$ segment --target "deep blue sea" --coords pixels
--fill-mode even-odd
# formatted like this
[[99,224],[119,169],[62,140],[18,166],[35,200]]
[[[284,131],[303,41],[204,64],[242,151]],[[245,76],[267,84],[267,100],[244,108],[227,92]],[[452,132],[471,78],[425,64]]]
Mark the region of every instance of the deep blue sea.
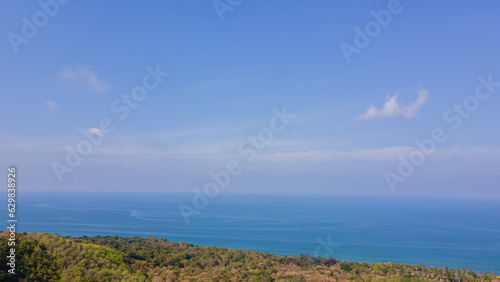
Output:
[[340,260],[375,262],[395,262],[433,266],[444,266],[468,268],[481,273],[493,270],[500,273],[500,202],[492,200],[445,200],[410,198],[394,198],[327,196],[237,195],[222,195],[210,200],[209,205],[191,218],[187,225],[177,207],[181,202],[192,205],[193,194],[162,194],[140,193],[135,194],[77,193],[34,193],[24,192],[17,195],[18,231],[54,233],[73,236],[116,235],[120,236],[159,237],[178,242],[187,242],[202,246],[213,246],[264,251],[282,255],[307,254],[333,257]]

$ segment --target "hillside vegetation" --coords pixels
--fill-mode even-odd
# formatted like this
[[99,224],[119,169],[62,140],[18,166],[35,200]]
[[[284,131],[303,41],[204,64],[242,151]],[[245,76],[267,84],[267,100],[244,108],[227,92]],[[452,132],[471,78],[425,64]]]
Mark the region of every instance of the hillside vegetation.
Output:
[[7,272],[7,254],[10,250],[5,231],[0,238],[0,281],[219,281],[440,281],[491,281],[496,273],[479,275],[470,270],[441,268],[391,263],[379,263],[373,264],[353,262],[340,262],[331,258],[311,257],[306,255],[296,256],[284,256],[274,255],[263,252],[237,250],[214,247],[200,247],[186,243],[178,243],[151,237],[144,238],[132,237],[103,236],[74,238],[41,233],[17,234],[16,251],[16,267],[15,276]]

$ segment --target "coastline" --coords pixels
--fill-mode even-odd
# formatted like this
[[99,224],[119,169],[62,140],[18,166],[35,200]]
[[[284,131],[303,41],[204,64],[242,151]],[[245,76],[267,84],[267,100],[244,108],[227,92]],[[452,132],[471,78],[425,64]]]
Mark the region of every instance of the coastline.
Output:
[[[109,236],[80,237],[62,236],[56,234],[36,233],[23,233],[16,234],[25,244],[18,247],[21,254],[36,254],[36,256],[17,256],[18,271],[15,277],[35,279],[42,275],[55,279],[71,280],[92,279],[96,281],[119,279],[127,279],[135,281],[187,281],[199,279],[210,281],[235,281],[250,279],[261,281],[283,281],[288,280],[325,281],[349,280],[362,281],[380,281],[388,279],[399,281],[406,279],[410,281],[438,281],[442,279],[474,279],[474,281],[494,281],[500,277],[493,276],[493,273],[476,274],[469,269],[434,268],[423,265],[410,265],[391,262],[371,264],[356,262],[342,262],[332,258],[312,257],[307,255],[281,256],[262,252],[214,247],[202,247],[182,242],[172,242],[164,239],[151,237],[146,238]],[[2,251],[2,258],[6,247],[5,243],[10,232],[6,230],[0,236]]]

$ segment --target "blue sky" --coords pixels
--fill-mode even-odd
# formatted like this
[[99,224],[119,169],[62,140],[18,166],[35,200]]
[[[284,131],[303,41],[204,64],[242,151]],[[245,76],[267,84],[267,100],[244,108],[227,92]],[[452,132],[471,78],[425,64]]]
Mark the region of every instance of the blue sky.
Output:
[[[393,1],[271,1],[219,1],[231,9],[219,14],[211,1],[162,1],[134,2],[70,1],[65,4],[43,0],[40,3],[51,3],[49,16],[36,1],[3,1],[0,6],[0,80],[3,101],[0,105],[0,158],[4,166],[17,165],[19,172],[19,186],[26,190],[49,191],[130,191],[189,192],[211,181],[209,173],[224,170],[229,161],[237,161],[243,171],[231,179],[223,193],[291,193],[405,196],[499,198],[500,169],[499,108],[500,54],[499,3],[494,1],[471,2]],[[276,112],[284,109],[295,117],[260,150],[252,161],[238,151],[238,145],[268,127]],[[112,104],[143,84],[149,68],[168,74],[158,80],[147,78],[149,85],[156,84],[123,121]],[[356,26],[363,31],[375,21],[372,11],[384,14],[383,10],[392,16],[371,38],[368,44],[346,59],[340,46],[343,42],[355,47]],[[67,146],[74,149],[86,138],[82,131],[102,140],[77,166],[71,167],[66,163]],[[429,139],[438,127],[447,137],[432,150],[422,151],[415,145],[415,139]],[[398,173],[398,167],[412,155],[425,156],[409,175]],[[24,18],[32,24],[38,20],[37,32],[23,34]],[[105,133],[98,127],[103,118],[111,121],[115,130]],[[455,112],[454,105],[468,103],[467,119]],[[59,182],[54,162],[70,168]],[[387,172],[405,180],[388,185]],[[479,78],[491,81],[489,91]],[[398,13],[387,12],[391,5],[397,7]],[[479,92],[484,99],[474,96],[477,87],[482,87]]]

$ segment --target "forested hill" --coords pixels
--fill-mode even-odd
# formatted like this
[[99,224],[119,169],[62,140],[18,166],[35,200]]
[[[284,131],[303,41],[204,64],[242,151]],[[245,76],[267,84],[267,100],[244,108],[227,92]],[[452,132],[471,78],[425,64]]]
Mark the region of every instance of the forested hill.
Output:
[[0,260],[0,281],[177,281],[350,281],[438,281],[478,281],[493,280],[492,276],[485,274],[481,276],[469,270],[437,268],[390,263],[371,264],[352,262],[342,262],[329,258],[320,258],[305,256],[280,256],[261,252],[237,250],[213,247],[198,247],[192,244],[171,242],[164,239],[108,236],[84,237],[75,238],[41,233],[16,234],[16,256],[15,275],[8,273],[7,256],[12,247],[8,245],[8,232],[4,232],[0,238],[1,255]]

